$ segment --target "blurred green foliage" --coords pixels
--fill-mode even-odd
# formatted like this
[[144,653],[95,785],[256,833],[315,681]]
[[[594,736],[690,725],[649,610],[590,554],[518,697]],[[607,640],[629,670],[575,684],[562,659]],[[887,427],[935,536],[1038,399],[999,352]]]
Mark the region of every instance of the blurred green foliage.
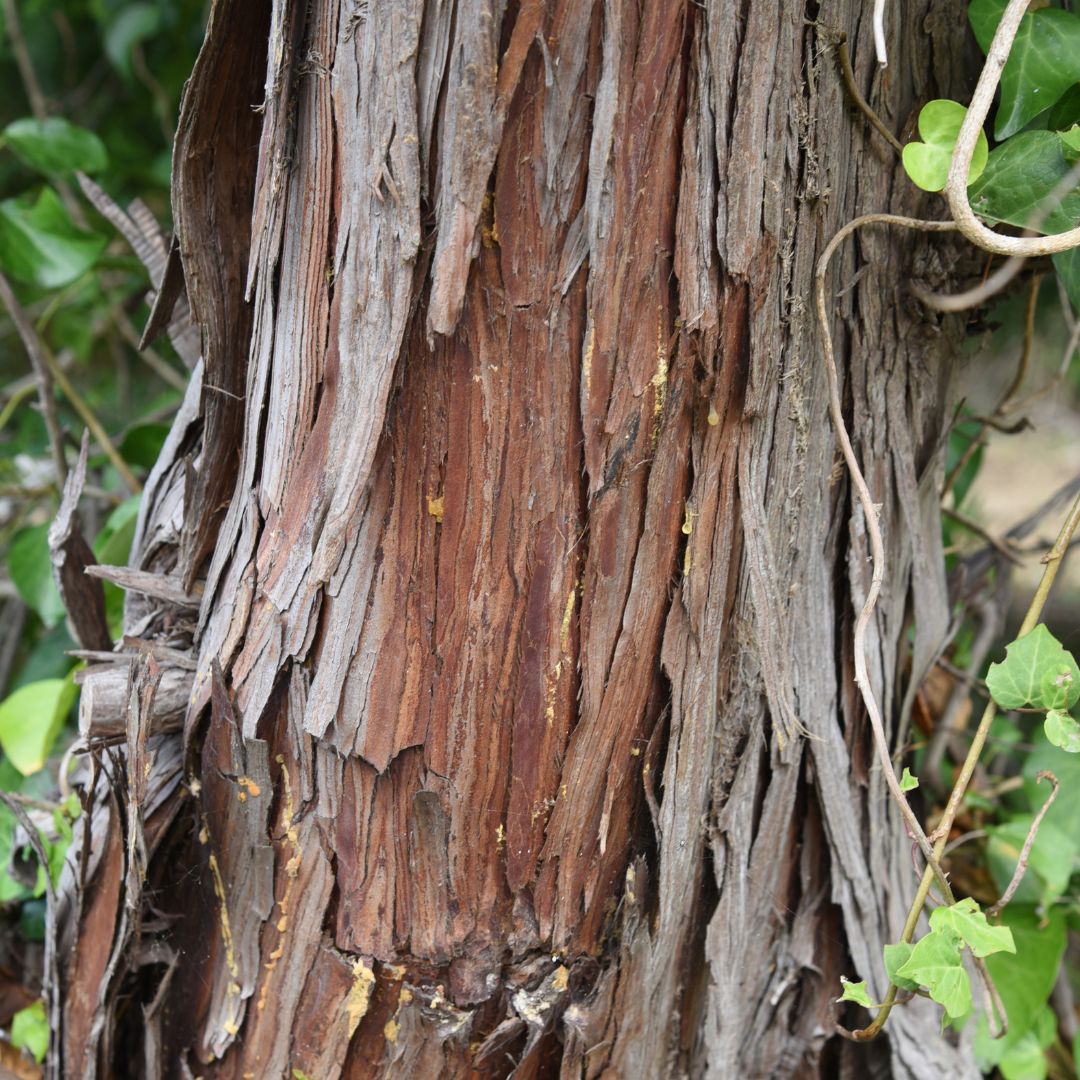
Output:
[[[187,374],[165,340],[155,344],[158,364],[150,367],[134,347],[147,315],[148,276],[125,242],[80,193],[75,171],[88,173],[121,206],[140,198],[168,232],[171,145],[181,94],[202,40],[205,0],[0,0],[0,254],[0,269],[48,356],[63,369],[134,474],[143,479],[157,456]],[[32,887],[9,873],[17,821],[7,807],[0,805],[0,931],[39,941],[43,932],[45,872],[58,879],[79,807],[77,797],[59,799],[58,758],[74,738],[75,661],[49,559],[47,534],[61,491],[26,348],[5,306],[0,311],[0,789],[20,798],[34,813],[48,861]],[[92,442],[85,493],[80,510],[81,525],[100,562],[126,562],[139,503],[100,447]],[[0,1021],[13,1040],[41,1060],[49,1032],[39,1004]],[[69,466],[74,461],[84,424],[66,397],[53,390]],[[106,586],[107,613],[112,633],[120,634],[123,598],[118,589]]]

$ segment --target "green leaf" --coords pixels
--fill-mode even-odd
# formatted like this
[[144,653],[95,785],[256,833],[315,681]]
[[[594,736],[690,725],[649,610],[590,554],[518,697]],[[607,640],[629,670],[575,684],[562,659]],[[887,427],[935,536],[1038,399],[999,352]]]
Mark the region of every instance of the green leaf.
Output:
[[884,946],[884,962],[887,973],[891,982],[902,990],[918,990],[919,984],[898,974],[899,970],[908,960],[914,947],[910,942],[901,942]]
[[76,171],[91,173],[103,171],[108,166],[108,158],[104,145],[95,133],[54,116],[43,121],[32,118],[25,118],[14,121],[3,130],[2,138],[18,157],[31,167],[47,175],[68,175]]
[[1073,125],[1069,130],[1059,132],[1059,137],[1061,140],[1065,157],[1071,162],[1075,162],[1080,155],[1080,125]]
[[[97,560],[105,565],[126,565],[134,536],[141,496],[132,496],[113,510],[92,546]],[[104,585],[107,620],[112,637],[119,637],[122,632],[124,604],[124,591],[107,581]]]
[[[16,824],[14,816],[6,805],[0,804],[0,903],[6,903],[28,899],[33,894],[22,883],[11,877],[7,870],[10,861]],[[19,785],[3,782],[3,788],[8,791],[17,790]],[[10,768],[10,764],[5,761],[1,764]],[[21,776],[16,775],[21,782]]]
[[[995,116],[994,135],[997,140],[1004,140],[1022,128],[1032,119],[1055,104],[1080,78],[1080,18],[1060,9],[1047,7],[1027,13],[1022,19],[1000,82],[1000,103]],[[987,53],[1007,0],[971,0],[968,10],[969,21],[982,50]]]
[[39,1064],[43,1061],[49,1046],[50,1030],[43,1003],[38,1001],[16,1013],[11,1022],[11,1042],[17,1048],[27,1050]]
[[841,975],[841,981],[843,988],[842,996],[836,1002],[851,1001],[868,1008],[876,1007],[868,994],[866,981],[852,982]]
[[[1030,873],[1023,879],[1014,898],[1019,902],[1051,904],[1066,892],[1070,878],[1077,861],[1079,838],[1074,838],[1074,830],[1066,831],[1050,820],[1043,820],[1029,852],[1028,865]],[[999,825],[988,827],[987,863],[998,889],[1003,892],[1010,882],[1035,816],[1033,812],[1015,815]],[[1042,797],[1047,793],[1044,785]]]
[[950,906],[937,908],[931,913],[929,921],[932,931],[949,930],[962,940],[977,957],[984,957],[999,952],[1016,952],[1011,932],[1007,926],[990,926],[975,899],[965,898]]
[[[943,99],[929,101],[920,111],[918,127],[922,142],[910,142],[903,148],[902,159],[905,170],[916,185],[924,190],[933,192],[940,191],[945,187],[953,150],[967,111],[965,107],[954,101]],[[988,144],[985,134],[980,131],[969,169],[968,180],[969,185],[981,175],[988,159]]]
[[102,528],[93,541],[92,548],[98,561],[107,565],[125,565],[129,556],[141,499],[140,494],[130,497],[116,507],[110,514]]
[[64,621],[41,634],[9,685],[9,692],[33,682],[49,678],[64,678],[76,663],[66,652],[79,647],[71,637]]
[[0,705],[0,745],[11,762],[25,777],[42,768],[69,711],[77,696],[77,689],[71,678],[43,680],[23,687],[7,697]]
[[152,36],[158,31],[162,15],[156,6],[148,3],[133,3],[125,5],[117,16],[110,24],[105,34],[104,46],[106,54],[115,67],[124,75],[131,75],[131,53],[136,45]]
[[900,781],[900,789],[905,792],[918,788],[919,784],[918,778],[911,773],[909,768],[905,767]]
[[1055,254],[1052,259],[1056,273],[1064,286],[1075,313],[1080,313],[1080,247],[1075,247],[1063,252]]
[[1043,671],[1040,681],[1040,697],[1037,703],[1039,707],[1058,710],[1066,710],[1080,700],[1080,670],[1071,654],[1062,648],[1063,658],[1051,664]]
[[27,196],[0,201],[0,268],[21,282],[47,289],[60,288],[75,281],[95,264],[106,246],[106,238],[79,230],[72,223],[56,194],[49,188],[43,188],[35,202]]
[[31,941],[43,942],[45,938],[47,910],[47,905],[44,898],[32,897],[22,903],[19,913],[19,919],[18,924],[19,932],[26,940]]
[[[984,172],[969,190],[972,209],[988,221],[1012,224],[1022,228],[1027,227],[1041,214],[1043,203],[1070,172],[1071,166],[1064,156],[1061,137],[1054,131],[1025,131],[1014,136],[995,148],[989,155]],[[1045,233],[1062,232],[1072,227],[1080,217],[1080,194],[1074,188],[1053,211],[1045,216],[1039,230]]]
[[972,1008],[972,998],[969,978],[962,965],[960,940],[952,933],[933,930],[916,943],[909,958],[896,972],[900,976],[927,988],[932,999],[942,1005],[950,1019],[963,1018]]
[[1032,1026],[1023,1033],[1016,1043],[1005,1050],[996,1064],[1004,1080],[1045,1080],[1048,1074],[1045,1051],[1053,1042],[1057,1032],[1057,1021],[1052,1009],[1044,1005],[1037,1014]]
[[[980,1016],[977,1029],[976,1050],[986,1072],[1037,1023],[1039,1013],[1045,1007],[1057,978],[1066,943],[1065,915],[1060,908],[1049,908],[1044,921],[1034,906],[1013,903],[1002,914],[1002,921],[1010,926],[1017,946],[1017,954],[1000,953],[986,959],[986,963],[1003,1002],[1008,1020],[1008,1031],[1002,1039],[990,1040],[985,1016]],[[986,1066],[983,1057],[991,1058]]]
[[1074,84],[1047,113],[1047,129],[1054,131],[1063,131],[1080,122],[1080,84]]
[[1044,724],[1044,731],[1048,739],[1052,744],[1069,753],[1080,753],[1080,724],[1066,712],[1052,708],[1047,714]]
[[129,465],[149,470],[156,462],[170,429],[169,424],[147,423],[133,426],[125,434],[119,448],[121,455]]
[[49,526],[45,524],[21,529],[13,537],[8,552],[8,568],[11,579],[23,600],[40,618],[47,627],[53,627],[64,618],[64,608],[53,578],[47,539]]
[[[995,702],[1003,709],[1014,709],[1031,705],[1037,707],[1059,707],[1062,702],[1070,706],[1080,697],[1080,669],[1073,658],[1043,624],[1039,624],[1030,632],[1006,646],[1006,660],[991,665],[986,678],[987,686]],[[1051,699],[1049,706],[1042,704],[1048,694]]]

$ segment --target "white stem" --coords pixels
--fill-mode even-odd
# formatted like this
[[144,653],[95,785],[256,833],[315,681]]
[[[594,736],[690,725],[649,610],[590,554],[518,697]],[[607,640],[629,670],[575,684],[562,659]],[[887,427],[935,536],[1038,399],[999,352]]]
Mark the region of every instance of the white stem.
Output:
[[882,67],[887,66],[887,53],[884,23],[886,0],[874,0],[873,21],[873,30],[877,60]]
[[984,250],[997,254],[1021,256],[1033,256],[1057,253],[1080,245],[1080,227],[1052,236],[1032,237],[1012,237],[999,234],[988,228],[976,217],[968,201],[967,184],[971,160],[1019,26],[1031,0],[1010,0],[998,26],[954,149],[945,190],[951,214],[963,236]]

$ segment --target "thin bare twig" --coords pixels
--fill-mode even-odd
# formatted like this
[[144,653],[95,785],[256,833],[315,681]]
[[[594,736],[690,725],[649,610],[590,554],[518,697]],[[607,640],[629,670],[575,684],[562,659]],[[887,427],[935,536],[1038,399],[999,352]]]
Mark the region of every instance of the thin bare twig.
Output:
[[48,115],[44,94],[38,81],[22,30],[15,0],[3,0],[4,21],[8,37],[24,89],[33,114],[37,120],[44,121]]
[[89,429],[99,446],[109,459],[124,483],[133,494],[141,492],[141,485],[115,447],[100,421],[42,342],[41,354],[52,376],[74,409]]
[[1027,870],[1031,849],[1042,821],[1049,808],[1056,798],[1059,790],[1059,782],[1055,775],[1048,771],[1040,771],[1037,775],[1037,782],[1047,779],[1052,785],[1052,790],[1034,819],[1021,850],[1012,878],[1000,899],[985,912],[988,917],[996,917],[1011,901]]
[[[2,0],[5,26],[27,98],[35,119],[43,124],[48,118],[48,110],[45,96],[37,77],[23,34],[15,0]],[[70,186],[64,180],[57,178],[52,181],[61,199],[76,225],[85,228],[87,224],[86,219]]]
[[18,332],[31,363],[35,377],[39,402],[49,439],[59,483],[63,484],[67,476],[67,466],[63,448],[63,438],[57,415],[55,399],[52,390],[52,373],[46,360],[43,346],[27,314],[18,301],[6,276],[0,271],[0,298]]
[[13,392],[0,411],[0,431],[5,427],[25,399],[36,392],[36,380],[32,380],[14,392]]
[[1005,260],[994,273],[972,288],[958,294],[942,294],[931,292],[915,284],[911,285],[911,292],[923,305],[933,310],[944,313],[955,313],[983,305],[1006,287],[1016,276],[1026,263],[1026,257],[1014,256]]
[[[999,632],[1000,617],[991,598],[983,595],[975,607],[980,616],[979,629],[970,647],[967,670],[954,675],[954,683],[947,705],[931,736],[920,774],[931,791],[940,797],[946,793],[948,787],[941,774],[941,764],[947,747],[966,727],[970,711],[970,694],[978,681],[973,674],[980,669]],[[950,673],[957,670],[943,658],[938,658],[937,665]],[[962,759],[962,752],[956,755],[958,760]]]
[[1077,348],[1080,343],[1080,322],[1076,322],[1073,326],[1057,372],[1041,387],[1025,397],[1002,407],[1001,414],[1006,415],[1026,408],[1052,391],[1064,378],[1068,371]]
[[857,106],[871,124],[886,140],[898,154],[902,154],[903,146],[877,113],[864,98],[856,82],[850,59],[846,34],[840,33],[837,45],[838,58],[840,62],[842,77],[849,94]]
[[1023,343],[1020,361],[1011,383],[1004,393],[994,413],[995,417],[1003,414],[1020,390],[1026,377],[1034,349],[1035,325],[1039,292],[1043,276],[1037,274],[1032,277],[1025,313]]
[[124,339],[155,374],[170,386],[183,392],[187,389],[188,379],[178,373],[150,346],[140,350],[140,336],[124,310],[117,304],[112,313],[115,324]]
[[1016,371],[1010,384],[1001,397],[991,416],[987,418],[979,418],[980,429],[965,448],[959,459],[947,476],[942,491],[943,497],[947,494],[978,448],[982,445],[987,428],[997,426],[998,419],[1009,411],[1011,403],[1025,380],[1033,350],[1034,336],[1034,326],[1041,275],[1035,275],[1032,280],[1025,317],[1023,346]]
[[986,529],[977,522],[962,513],[947,507],[942,507],[942,513],[966,530],[978,536],[1005,558],[1015,565],[1022,565],[1022,559],[1015,553],[1009,549],[1005,542],[989,533]]

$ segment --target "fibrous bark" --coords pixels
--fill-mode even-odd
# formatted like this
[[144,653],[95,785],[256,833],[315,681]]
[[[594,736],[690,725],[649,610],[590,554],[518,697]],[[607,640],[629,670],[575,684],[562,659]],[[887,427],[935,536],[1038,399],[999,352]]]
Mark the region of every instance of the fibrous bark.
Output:
[[[895,1075],[962,1075],[966,1066],[919,1002],[890,1021],[890,1056],[837,1042],[837,977],[859,971],[882,995],[881,945],[896,936],[913,882],[906,842],[870,755],[869,731],[851,681],[848,624],[870,581],[865,536],[838,462],[807,297],[822,242],[855,211],[910,208],[915,199],[890,157],[849,113],[833,61],[834,30],[848,32],[861,80],[871,81],[870,29],[863,3],[496,0],[278,0],[267,6],[217,0],[179,120],[173,187],[179,259],[203,357],[143,504],[134,567],[179,590],[131,595],[127,634],[189,655],[195,669],[183,733],[157,728],[146,660],[132,666],[127,750],[111,750],[81,867],[65,990],[90,1051],[67,1042],[66,1070],[206,1077],[828,1075],[890,1063]],[[947,615],[935,495],[956,327],[924,321],[902,289],[930,247],[863,235],[837,262],[837,339],[847,363],[847,400],[889,545],[889,582],[871,633],[877,687],[894,727],[944,636]],[[908,11],[871,97],[898,130],[924,98],[947,93],[965,33],[959,4],[930,1]],[[85,949],[106,903],[123,906],[107,971]]]

